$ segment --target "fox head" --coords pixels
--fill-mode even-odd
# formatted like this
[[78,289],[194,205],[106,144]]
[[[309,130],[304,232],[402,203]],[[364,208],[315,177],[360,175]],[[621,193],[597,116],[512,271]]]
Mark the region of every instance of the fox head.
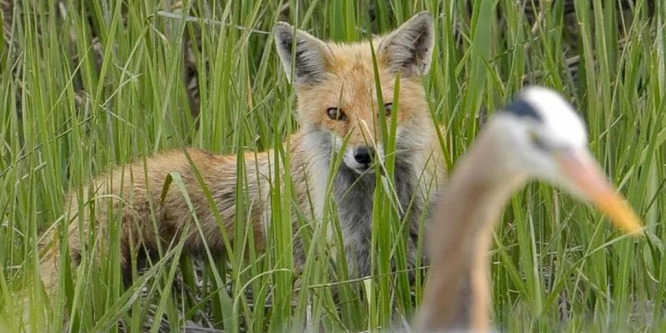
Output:
[[[420,12],[388,35],[369,41],[351,44],[326,43],[283,22],[276,24],[273,31],[279,56],[288,78],[293,85],[298,99],[297,118],[301,126],[307,151],[315,151],[324,156],[330,156],[331,152],[342,153],[344,164],[358,174],[374,170],[373,162],[384,158],[384,153],[380,112],[384,113],[387,122],[397,116],[396,144],[398,157],[401,151],[408,152],[423,148],[428,126],[432,126],[432,120],[427,105],[421,77],[429,71],[434,41],[433,19],[428,12]],[[372,52],[372,46],[375,50],[378,79],[384,105],[379,106]],[[395,102],[396,80],[399,76],[399,98]]]

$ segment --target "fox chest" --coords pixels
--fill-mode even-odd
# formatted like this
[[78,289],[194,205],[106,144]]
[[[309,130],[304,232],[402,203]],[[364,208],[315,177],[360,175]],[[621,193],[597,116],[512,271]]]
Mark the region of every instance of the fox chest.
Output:
[[[377,183],[377,175],[373,173],[359,175],[347,168],[341,167],[334,182],[334,197],[337,205],[338,217],[347,256],[353,266],[364,267],[365,263],[359,263],[370,257],[374,202]],[[390,186],[398,200],[399,207],[392,205],[380,209],[395,209],[401,221],[408,223],[407,231],[412,239],[418,232],[418,223],[423,208],[421,202],[414,197],[415,187],[413,173],[406,165],[397,164],[395,174]]]

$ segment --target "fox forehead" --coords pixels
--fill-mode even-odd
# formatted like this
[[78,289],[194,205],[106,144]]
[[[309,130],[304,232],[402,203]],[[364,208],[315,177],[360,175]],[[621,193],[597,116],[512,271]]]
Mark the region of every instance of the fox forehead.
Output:
[[[350,72],[331,72],[326,81],[320,85],[312,87],[302,92],[303,98],[298,101],[301,101],[314,98],[319,102],[316,106],[326,109],[332,107],[342,108],[347,112],[354,112],[358,113],[366,111],[376,111],[378,106],[378,98],[377,85],[374,78],[374,74],[363,73],[358,71],[352,71]],[[381,95],[384,103],[392,102],[395,91],[395,77],[384,79],[380,78],[379,84],[381,91]]]
[[[307,110],[317,109],[322,112],[331,107],[338,107],[344,109],[346,113],[354,113],[358,116],[369,115],[379,110],[377,101],[378,97],[371,46],[369,42],[346,44],[327,43],[331,54],[322,81],[317,84],[297,87],[297,92],[302,109]],[[392,103],[396,88],[396,75],[381,58],[376,58],[377,70],[383,103]],[[400,94],[423,97],[423,89],[420,78],[400,78]],[[372,41],[372,47],[377,47],[380,42],[379,38]]]
[[[352,97],[353,100],[363,96],[377,97],[376,89],[375,74],[371,47],[376,47],[380,41],[376,39],[372,43],[366,42],[350,44],[346,44],[328,43],[331,56],[326,67],[326,71],[325,80],[319,85],[311,88],[318,90],[323,93],[338,95],[337,97]],[[391,73],[380,59],[376,59],[378,73],[382,95],[388,96],[392,96],[395,80],[395,74]]]

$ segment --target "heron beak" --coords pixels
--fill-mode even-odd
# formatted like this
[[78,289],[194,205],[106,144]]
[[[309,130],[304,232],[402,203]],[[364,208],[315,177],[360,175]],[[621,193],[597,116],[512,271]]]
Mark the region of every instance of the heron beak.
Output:
[[624,197],[616,191],[614,187],[606,178],[599,165],[592,157],[588,151],[581,150],[556,151],[556,159],[564,176],[578,192],[611,219],[612,222],[620,229],[632,235],[639,235],[642,227],[639,217],[629,205]]

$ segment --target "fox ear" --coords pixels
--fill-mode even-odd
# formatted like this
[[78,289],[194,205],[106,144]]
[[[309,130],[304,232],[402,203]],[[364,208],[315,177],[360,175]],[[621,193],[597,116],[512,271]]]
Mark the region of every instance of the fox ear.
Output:
[[[295,29],[289,24],[283,22],[279,22],[273,27],[273,32],[279,57],[289,80],[296,84],[311,84],[319,82],[323,77],[327,70],[328,59],[333,55],[328,46],[320,40],[303,31]],[[292,75],[292,66],[293,68],[293,78]]]
[[417,14],[403,24],[393,32],[381,40],[378,50],[379,59],[389,66],[390,70],[396,73],[400,72],[403,77],[418,76],[425,75],[429,71],[430,67],[434,43],[434,26],[433,19],[430,13],[424,11]]

